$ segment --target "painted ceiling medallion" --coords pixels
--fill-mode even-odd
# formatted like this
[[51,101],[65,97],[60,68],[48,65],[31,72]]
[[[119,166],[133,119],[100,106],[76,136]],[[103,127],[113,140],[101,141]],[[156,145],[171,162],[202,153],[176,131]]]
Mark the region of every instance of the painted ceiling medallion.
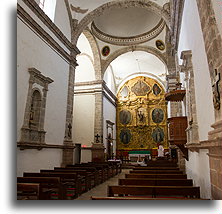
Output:
[[107,34],[98,29],[94,22],[92,22],[91,29],[93,34],[100,40],[110,44],[118,45],[123,46],[139,44],[149,41],[159,35],[163,30],[165,26],[165,23],[163,19],[161,19],[157,25],[152,29],[149,31],[145,33],[134,36],[124,37],[115,36]]
[[105,57],[109,55],[110,51],[110,50],[109,46],[104,46],[102,49],[102,55]]
[[162,51],[165,50],[165,45],[163,41],[161,40],[157,40],[156,43],[156,47],[160,50]]

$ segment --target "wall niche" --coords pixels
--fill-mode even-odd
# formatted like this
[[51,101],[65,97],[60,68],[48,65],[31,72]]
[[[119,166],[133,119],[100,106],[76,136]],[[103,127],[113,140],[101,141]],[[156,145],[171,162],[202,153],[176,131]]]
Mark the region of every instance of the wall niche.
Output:
[[29,82],[28,94],[27,98],[23,125],[21,129],[21,138],[19,144],[28,145],[36,146],[45,144],[45,136],[46,132],[44,129],[45,111],[47,94],[48,90],[48,85],[53,82],[53,80],[41,74],[41,72],[34,68],[29,68],[28,71],[30,75]]

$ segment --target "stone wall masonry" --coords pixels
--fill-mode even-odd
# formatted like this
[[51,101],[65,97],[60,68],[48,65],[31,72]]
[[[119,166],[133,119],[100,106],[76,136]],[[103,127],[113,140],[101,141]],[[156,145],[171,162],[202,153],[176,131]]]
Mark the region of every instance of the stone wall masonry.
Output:
[[[215,69],[221,74],[222,70],[222,43],[221,36],[219,32],[217,23],[216,22],[215,14],[213,9],[212,0],[196,0],[197,2],[199,13],[201,25],[205,46],[209,68],[209,69],[212,85],[214,81]],[[216,121],[220,120],[221,118],[221,106],[219,110],[215,109],[215,113]],[[221,87],[221,80],[220,82],[220,89]],[[221,93],[220,96],[221,98]]]

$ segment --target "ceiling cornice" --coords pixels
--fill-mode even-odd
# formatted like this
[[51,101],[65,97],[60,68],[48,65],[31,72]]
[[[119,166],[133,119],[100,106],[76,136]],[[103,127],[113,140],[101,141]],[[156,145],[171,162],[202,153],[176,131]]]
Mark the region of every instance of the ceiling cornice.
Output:
[[140,44],[145,42],[149,41],[159,35],[163,30],[165,26],[165,22],[162,18],[155,27],[149,31],[145,33],[137,35],[138,36],[124,37],[120,37],[107,34],[103,32],[99,29],[96,26],[94,22],[92,22],[91,28],[93,35],[97,37],[100,40],[107,43],[115,45],[124,46]]

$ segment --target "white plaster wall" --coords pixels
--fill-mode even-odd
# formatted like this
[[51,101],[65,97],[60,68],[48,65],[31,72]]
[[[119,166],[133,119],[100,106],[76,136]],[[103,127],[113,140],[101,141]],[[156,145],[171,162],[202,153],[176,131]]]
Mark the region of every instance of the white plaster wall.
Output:
[[92,62],[92,60],[90,56],[83,54],[85,55],[79,55],[77,56],[77,60],[78,66],[76,67],[75,78],[75,82],[80,82],[91,81],[95,80],[95,73],[94,68]]
[[23,172],[39,172],[41,168],[42,169],[52,169],[57,166],[59,167],[62,161],[62,150],[60,149],[44,149],[39,151],[35,149],[23,150],[17,149],[17,176],[23,176]]
[[70,23],[68,15],[68,12],[65,3],[65,1],[57,0],[56,2],[55,13],[54,22],[57,26],[67,38],[71,41],[71,30]]
[[187,176],[189,179],[193,179],[194,185],[195,186],[199,186],[200,188],[201,198],[210,199],[211,197],[211,189],[210,176],[209,159],[208,154],[207,156],[208,150],[206,149],[202,150],[198,151],[200,152],[193,152],[189,151],[189,161],[186,161],[186,170]]
[[33,67],[37,69],[45,76],[49,77],[55,81],[49,85],[49,89],[47,95],[46,106],[45,119],[45,123],[44,128],[46,132],[46,138],[45,142],[49,144],[63,144],[63,142],[65,127],[66,105],[67,101],[67,90],[68,82],[69,66],[66,61],[62,58],[54,51],[34,33],[22,22],[18,19],[17,36],[17,104],[17,140],[20,141],[20,130],[23,124],[24,116],[29,83],[28,83],[30,75],[29,76],[28,68]]
[[74,113],[73,124],[73,139],[74,143],[78,143],[82,145],[83,146],[91,147],[94,140],[94,128],[95,108],[95,95],[91,94],[82,94],[78,95],[75,95],[74,100],[74,108],[73,115]]
[[93,161],[92,160],[92,154],[91,150],[83,149],[81,151],[81,163],[85,163]]
[[91,81],[95,80],[95,73],[93,63],[94,65],[94,60],[92,50],[90,45],[87,39],[84,35],[85,34],[81,34],[78,40],[77,44],[77,48],[80,50],[81,54],[77,55],[77,60],[78,66],[76,67],[75,82],[80,82]]
[[77,43],[77,48],[79,49],[81,53],[85,53],[89,55],[93,60],[93,53],[89,42],[85,35],[82,33],[79,37]]
[[115,78],[113,73],[111,65],[109,65],[109,66],[106,70],[105,74],[104,75],[104,80],[106,83],[107,87],[111,90],[113,94],[116,94],[116,88],[115,81],[114,77]]
[[192,50],[192,55],[194,75],[195,92],[197,115],[199,130],[199,137],[200,141],[206,140],[208,136],[208,133],[211,129],[210,125],[214,123],[213,102],[209,71],[205,50],[203,37],[200,22],[198,10],[197,6],[196,1],[190,0],[185,1],[183,17],[181,28],[180,38],[178,50],[178,56],[180,57],[182,51],[188,50]]
[[[112,104],[107,99],[106,97],[103,97],[103,137],[104,147],[107,148],[107,139],[106,141],[107,135],[106,120],[108,120],[114,123],[115,123],[113,127],[113,139],[116,139],[116,107]],[[115,155],[116,153],[116,140],[114,140],[113,143],[113,151]]]
[[[79,95],[75,95],[74,100],[74,105],[73,132],[73,142],[76,143],[81,144],[82,147],[90,147],[92,146],[92,142],[94,142],[94,129],[95,109],[95,95],[91,94],[81,94]],[[92,157],[91,150],[82,149],[81,152],[81,162],[88,162],[92,161]]]

